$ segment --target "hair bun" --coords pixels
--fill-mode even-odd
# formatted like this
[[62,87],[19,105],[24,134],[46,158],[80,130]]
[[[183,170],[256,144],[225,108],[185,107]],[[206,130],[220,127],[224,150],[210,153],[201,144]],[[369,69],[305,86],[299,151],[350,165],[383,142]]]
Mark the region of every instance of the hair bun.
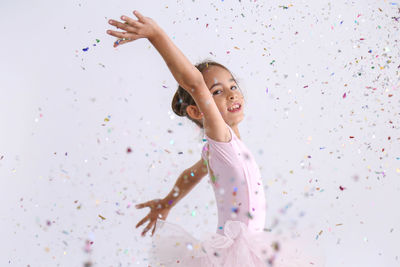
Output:
[[176,92],[173,98],[172,104],[172,108],[175,114],[181,117],[185,116],[185,114],[183,112],[182,107],[185,106],[182,99],[180,97],[178,93],[179,92]]

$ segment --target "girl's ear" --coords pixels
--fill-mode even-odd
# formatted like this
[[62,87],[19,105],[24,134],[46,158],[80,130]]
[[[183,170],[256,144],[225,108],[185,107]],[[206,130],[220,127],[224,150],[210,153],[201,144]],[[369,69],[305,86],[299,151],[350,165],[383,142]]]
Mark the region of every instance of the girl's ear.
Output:
[[201,113],[197,106],[193,105],[189,105],[186,107],[186,111],[189,116],[193,119],[202,119],[203,115],[203,113]]

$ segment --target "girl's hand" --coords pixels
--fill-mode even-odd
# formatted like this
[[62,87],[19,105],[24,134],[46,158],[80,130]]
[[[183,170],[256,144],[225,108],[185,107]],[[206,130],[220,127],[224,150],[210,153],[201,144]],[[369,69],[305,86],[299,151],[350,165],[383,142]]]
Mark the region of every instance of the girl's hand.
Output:
[[107,34],[120,38],[114,43],[114,47],[117,47],[118,45],[133,41],[142,38],[146,38],[151,40],[157,35],[160,30],[160,28],[154,20],[148,17],[145,17],[136,10],[132,12],[139,20],[135,20],[126,16],[121,16],[121,19],[126,22],[122,23],[111,19],[109,21],[110,24],[115,26],[126,31],[127,32],[122,32],[107,30]]
[[143,237],[147,231],[151,229],[150,228],[154,226],[153,230],[152,231],[152,235],[154,234],[156,221],[159,219],[165,220],[168,215],[170,208],[167,207],[165,202],[163,200],[159,199],[155,199],[144,203],[137,204],[135,207],[139,209],[146,207],[148,207],[151,209],[148,215],[143,218],[136,226],[136,228],[137,228],[148,220],[150,220],[149,224],[146,226],[142,233]]

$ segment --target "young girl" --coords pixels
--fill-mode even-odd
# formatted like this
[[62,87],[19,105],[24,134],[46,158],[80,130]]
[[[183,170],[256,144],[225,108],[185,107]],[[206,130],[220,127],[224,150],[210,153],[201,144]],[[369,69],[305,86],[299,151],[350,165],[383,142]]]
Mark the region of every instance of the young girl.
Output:
[[[243,119],[245,102],[236,80],[226,67],[213,61],[206,61],[194,66],[188,60],[174,44],[163,30],[152,19],[134,11],[137,20],[125,16],[121,16],[123,23],[111,19],[109,23],[126,32],[106,31],[110,35],[120,38],[115,42],[114,47],[142,38],[147,38],[162,56],[179,85],[172,102],[172,108],[177,115],[186,117],[204,129],[207,142],[203,148],[200,160],[191,167],[182,172],[170,193],[163,199],[157,199],[138,204],[137,208],[149,207],[151,212],[135,226],[138,227],[149,220],[148,224],[142,232],[142,236],[152,228],[152,245],[149,255],[150,267],[161,266],[222,267],[251,267],[278,266],[282,267],[297,266],[323,266],[323,260],[316,257],[308,257],[301,252],[308,246],[289,240],[283,240],[264,230],[266,207],[263,185],[259,169],[252,154],[241,140],[238,125]],[[202,240],[198,240],[178,225],[165,221],[172,207],[190,191],[208,173],[217,200],[218,222],[216,233],[210,233]]]

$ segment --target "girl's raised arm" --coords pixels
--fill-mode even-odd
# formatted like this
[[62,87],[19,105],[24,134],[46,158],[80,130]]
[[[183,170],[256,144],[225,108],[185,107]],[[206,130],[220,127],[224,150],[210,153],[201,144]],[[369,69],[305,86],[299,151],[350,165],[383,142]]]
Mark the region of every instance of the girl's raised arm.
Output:
[[148,17],[145,17],[137,11],[133,11],[134,15],[139,19],[135,20],[126,16],[121,16],[121,19],[126,23],[122,23],[114,20],[110,20],[109,23],[126,31],[127,32],[120,32],[107,30],[107,33],[116,37],[123,38],[115,43],[114,47],[141,38],[147,38],[161,55],[166,63],[177,82],[184,88],[191,88],[199,83],[203,78],[199,71],[183,54],[174,44],[163,30],[157,24],[154,20]]
[[191,94],[201,112],[204,114],[204,128],[207,135],[217,141],[223,141],[230,138],[230,133],[223,118],[222,117],[206,84],[201,73],[183,54],[175,45],[165,32],[161,29],[153,19],[144,16],[137,11],[133,11],[134,15],[139,19],[135,20],[126,16],[121,16],[121,19],[126,23],[122,23],[111,19],[109,23],[127,32],[120,32],[108,30],[107,33],[111,35],[122,39],[116,41],[114,47],[129,42],[142,38],[147,38],[157,50],[163,58],[179,85]]

